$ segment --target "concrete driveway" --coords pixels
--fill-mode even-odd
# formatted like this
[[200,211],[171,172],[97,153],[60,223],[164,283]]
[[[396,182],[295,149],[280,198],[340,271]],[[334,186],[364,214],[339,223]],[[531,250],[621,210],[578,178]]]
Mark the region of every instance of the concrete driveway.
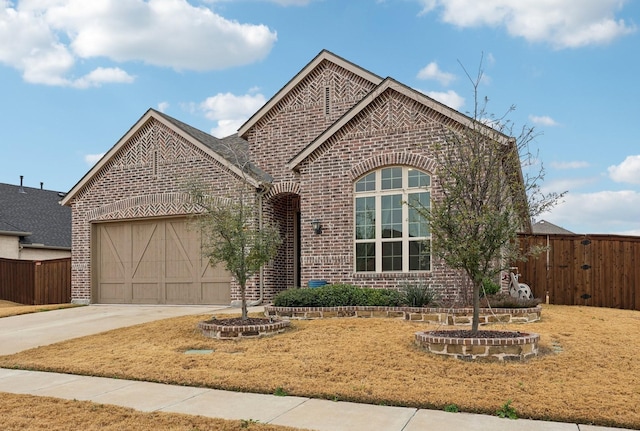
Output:
[[90,305],[86,306],[0,318],[0,355],[5,355],[40,346],[51,344],[65,340],[98,333],[114,329],[162,319],[186,315],[203,314],[225,311],[240,311],[226,306],[170,306],[112,305]]

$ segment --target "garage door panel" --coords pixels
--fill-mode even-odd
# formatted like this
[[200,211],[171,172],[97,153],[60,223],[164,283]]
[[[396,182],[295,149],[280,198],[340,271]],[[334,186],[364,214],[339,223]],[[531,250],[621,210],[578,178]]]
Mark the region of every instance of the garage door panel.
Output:
[[148,283],[132,283],[132,303],[154,304],[163,303],[164,298],[161,294],[160,283],[156,282],[152,282]]
[[161,278],[162,274],[163,262],[165,258],[164,253],[164,238],[162,226],[158,223],[152,224],[132,224],[131,243],[133,262],[133,271],[132,275],[134,280],[139,279],[146,279],[150,278],[157,279]]
[[230,303],[230,276],[223,265],[211,266],[207,260],[202,258],[199,235],[196,231],[189,229],[186,219],[161,220],[96,224],[96,242],[94,248],[97,273],[96,280],[96,300],[102,303],[197,304]]
[[167,235],[166,260],[167,264],[166,269],[166,276],[170,278],[179,277],[188,277],[192,279],[198,276],[194,269],[194,263],[199,257],[199,242],[195,236],[196,234],[191,230],[187,229],[186,223],[168,222],[166,231]]
[[121,303],[125,295],[125,287],[124,283],[100,283],[101,301],[103,303]]
[[123,262],[125,262],[127,257],[123,252],[122,245],[124,241],[124,228],[109,229],[108,227],[103,227],[100,232],[101,237],[99,254],[100,258],[99,264],[101,268],[102,274],[105,279],[123,280],[125,276],[125,271]]
[[176,303],[179,301],[184,304],[197,304],[201,302],[202,294],[202,283],[172,283],[168,282],[166,286],[167,303]]
[[230,293],[228,287],[229,283],[204,282],[206,283],[202,283],[203,287],[202,291],[203,295],[204,303],[221,304],[225,304],[230,302]]

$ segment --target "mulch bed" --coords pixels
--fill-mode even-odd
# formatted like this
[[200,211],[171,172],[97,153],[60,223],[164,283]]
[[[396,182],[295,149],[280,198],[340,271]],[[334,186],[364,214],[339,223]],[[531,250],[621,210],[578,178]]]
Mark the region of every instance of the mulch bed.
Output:
[[220,319],[215,318],[215,317],[203,323],[216,325],[221,326],[243,326],[264,325],[272,323],[272,320],[268,318],[261,318],[249,317],[244,320],[240,317]]
[[461,338],[517,338],[522,336],[521,332],[515,331],[502,331],[480,330],[474,335],[470,330],[442,330],[440,331],[433,331],[429,334],[438,337]]

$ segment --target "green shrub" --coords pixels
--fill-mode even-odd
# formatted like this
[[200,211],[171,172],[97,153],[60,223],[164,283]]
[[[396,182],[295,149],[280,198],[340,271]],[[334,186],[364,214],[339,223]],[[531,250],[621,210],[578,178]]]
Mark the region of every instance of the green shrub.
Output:
[[400,290],[403,304],[407,306],[414,307],[434,306],[437,305],[438,293],[429,286],[423,283],[413,284],[408,283],[401,286]]
[[383,306],[392,307],[401,306],[403,303],[403,297],[401,293],[395,290],[385,289],[363,289],[365,296],[365,303],[362,305],[373,306]]
[[501,418],[518,419],[517,411],[516,411],[514,407],[511,406],[512,400],[508,399],[496,412],[496,415],[500,417]]
[[449,404],[444,407],[444,411],[446,412],[455,413],[459,412],[459,409],[457,405],[455,404]]
[[526,308],[535,307],[542,302],[539,298],[527,299],[522,299],[513,297],[508,293],[504,292],[486,296],[480,299],[480,306],[484,308],[490,307],[495,308]]
[[347,284],[329,284],[316,288],[309,288],[291,289],[278,293],[274,298],[273,302],[274,306],[283,307],[326,307],[349,306],[398,306],[402,304],[402,295],[395,290],[363,288]]
[[490,279],[484,279],[483,282],[483,288],[480,293],[481,293],[481,296],[492,295],[494,295],[500,292],[501,288],[499,284],[498,284],[494,281]]

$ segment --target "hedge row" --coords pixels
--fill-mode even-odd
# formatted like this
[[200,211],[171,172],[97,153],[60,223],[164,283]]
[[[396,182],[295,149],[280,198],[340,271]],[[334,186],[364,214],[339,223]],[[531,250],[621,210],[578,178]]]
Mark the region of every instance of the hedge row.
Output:
[[403,296],[400,291],[385,289],[380,289],[362,288],[346,284],[332,284],[314,288],[305,288],[291,289],[281,292],[274,297],[273,306],[284,307],[325,307],[348,306],[387,306],[392,307],[405,305]]
[[[429,287],[421,284],[400,286],[400,290],[363,288],[347,284],[329,284],[316,288],[302,288],[290,289],[279,293],[274,297],[273,305],[279,307],[329,307],[348,306],[425,307],[439,307],[438,294]],[[534,307],[540,303],[540,299],[520,299],[512,297],[507,293],[497,293],[481,298],[481,307],[508,308],[525,308]]]

